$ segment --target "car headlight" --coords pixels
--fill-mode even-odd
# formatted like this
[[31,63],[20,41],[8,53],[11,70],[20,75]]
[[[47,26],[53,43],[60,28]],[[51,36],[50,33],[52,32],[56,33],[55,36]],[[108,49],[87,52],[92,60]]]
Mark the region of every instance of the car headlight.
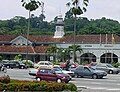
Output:
[[62,79],[65,79],[65,77],[62,77]]

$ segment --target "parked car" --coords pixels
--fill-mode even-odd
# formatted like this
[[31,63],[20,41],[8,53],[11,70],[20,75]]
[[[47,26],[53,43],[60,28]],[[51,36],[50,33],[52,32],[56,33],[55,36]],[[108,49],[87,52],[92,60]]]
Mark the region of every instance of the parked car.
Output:
[[39,68],[30,68],[28,73],[29,73],[30,76],[36,76],[37,73]]
[[9,60],[2,60],[1,62],[0,60],[0,64],[3,64],[9,62]]
[[58,65],[54,65],[53,68],[57,68],[61,70],[63,73],[68,74],[72,77],[76,76],[75,75],[73,71],[69,70],[68,71],[64,70]]
[[21,62],[19,61],[14,60],[10,60],[9,62],[4,63],[4,67],[9,68],[13,68],[11,69],[16,68],[22,69],[27,68],[27,66]]
[[91,67],[93,67],[97,69],[98,70],[103,70],[107,72],[109,74],[118,74],[120,71],[120,69],[118,68],[116,68],[110,64],[106,63],[98,63],[95,65],[91,65]]
[[56,69],[52,68],[40,68],[37,73],[36,76],[36,80],[41,81],[42,80],[51,81],[55,81],[59,83],[62,82],[68,83],[70,80],[70,76],[67,74],[65,74],[61,71],[60,70],[55,68]]
[[23,63],[29,68],[33,68],[34,66],[34,65],[33,61],[29,60],[22,60],[22,64]]
[[34,68],[53,68],[53,64],[49,61],[39,61],[38,63],[34,64]]
[[[62,70],[59,65],[54,65],[53,67],[54,69],[58,69],[64,73],[67,74],[69,74],[72,80],[72,76],[73,78],[75,76],[73,71],[70,71]],[[29,75],[34,76],[36,76],[37,72],[39,68],[38,69],[34,68],[30,68],[32,69],[29,69]]]
[[[80,65],[77,63],[71,63],[70,66],[71,68],[75,68]],[[60,63],[60,67],[63,69],[67,68],[66,67],[66,63]]]
[[93,68],[80,65],[81,66],[79,66],[74,70],[75,76],[76,77],[90,77],[94,79],[100,78],[104,78],[102,77],[107,76],[107,72],[101,70],[97,70]]

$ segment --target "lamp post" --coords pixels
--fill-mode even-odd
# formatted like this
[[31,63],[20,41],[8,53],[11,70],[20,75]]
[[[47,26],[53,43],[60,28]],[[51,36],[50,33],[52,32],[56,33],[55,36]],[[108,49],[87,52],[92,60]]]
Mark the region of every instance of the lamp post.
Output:
[[28,24],[27,35],[27,50],[26,53],[27,51],[26,56],[26,60],[28,60],[28,48],[29,42],[28,44],[29,37],[30,25],[30,12],[29,10],[29,15],[27,16],[29,16],[28,20]]
[[27,36],[27,49],[26,53],[27,51],[26,56],[26,60],[28,60],[28,41],[29,37],[30,25],[30,13],[38,8],[40,8],[38,7],[42,4],[38,1],[34,0],[21,0],[22,4],[23,2],[22,6],[27,10],[28,10],[29,14],[28,23]]

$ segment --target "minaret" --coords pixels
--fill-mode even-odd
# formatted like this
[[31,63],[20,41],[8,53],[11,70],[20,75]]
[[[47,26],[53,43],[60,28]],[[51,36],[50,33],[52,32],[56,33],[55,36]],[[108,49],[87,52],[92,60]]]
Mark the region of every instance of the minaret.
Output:
[[64,32],[64,24],[63,20],[62,15],[59,15],[57,18],[56,26],[56,30],[54,36],[54,38],[62,38],[63,37],[65,33]]

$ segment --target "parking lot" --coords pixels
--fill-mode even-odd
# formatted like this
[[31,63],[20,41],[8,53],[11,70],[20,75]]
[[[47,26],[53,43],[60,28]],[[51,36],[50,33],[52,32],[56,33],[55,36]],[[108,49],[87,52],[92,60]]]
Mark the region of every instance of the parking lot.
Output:
[[[74,78],[69,82],[76,84],[76,85],[80,91],[81,88],[82,90],[82,92],[120,92],[120,74],[108,74],[108,76],[107,76],[102,79],[98,79],[84,78]],[[11,79],[27,80],[35,80],[35,77],[31,76],[28,74],[29,70],[30,69],[8,69],[6,74],[5,75],[9,75]],[[0,75],[4,75],[5,74],[1,72],[0,71]]]

